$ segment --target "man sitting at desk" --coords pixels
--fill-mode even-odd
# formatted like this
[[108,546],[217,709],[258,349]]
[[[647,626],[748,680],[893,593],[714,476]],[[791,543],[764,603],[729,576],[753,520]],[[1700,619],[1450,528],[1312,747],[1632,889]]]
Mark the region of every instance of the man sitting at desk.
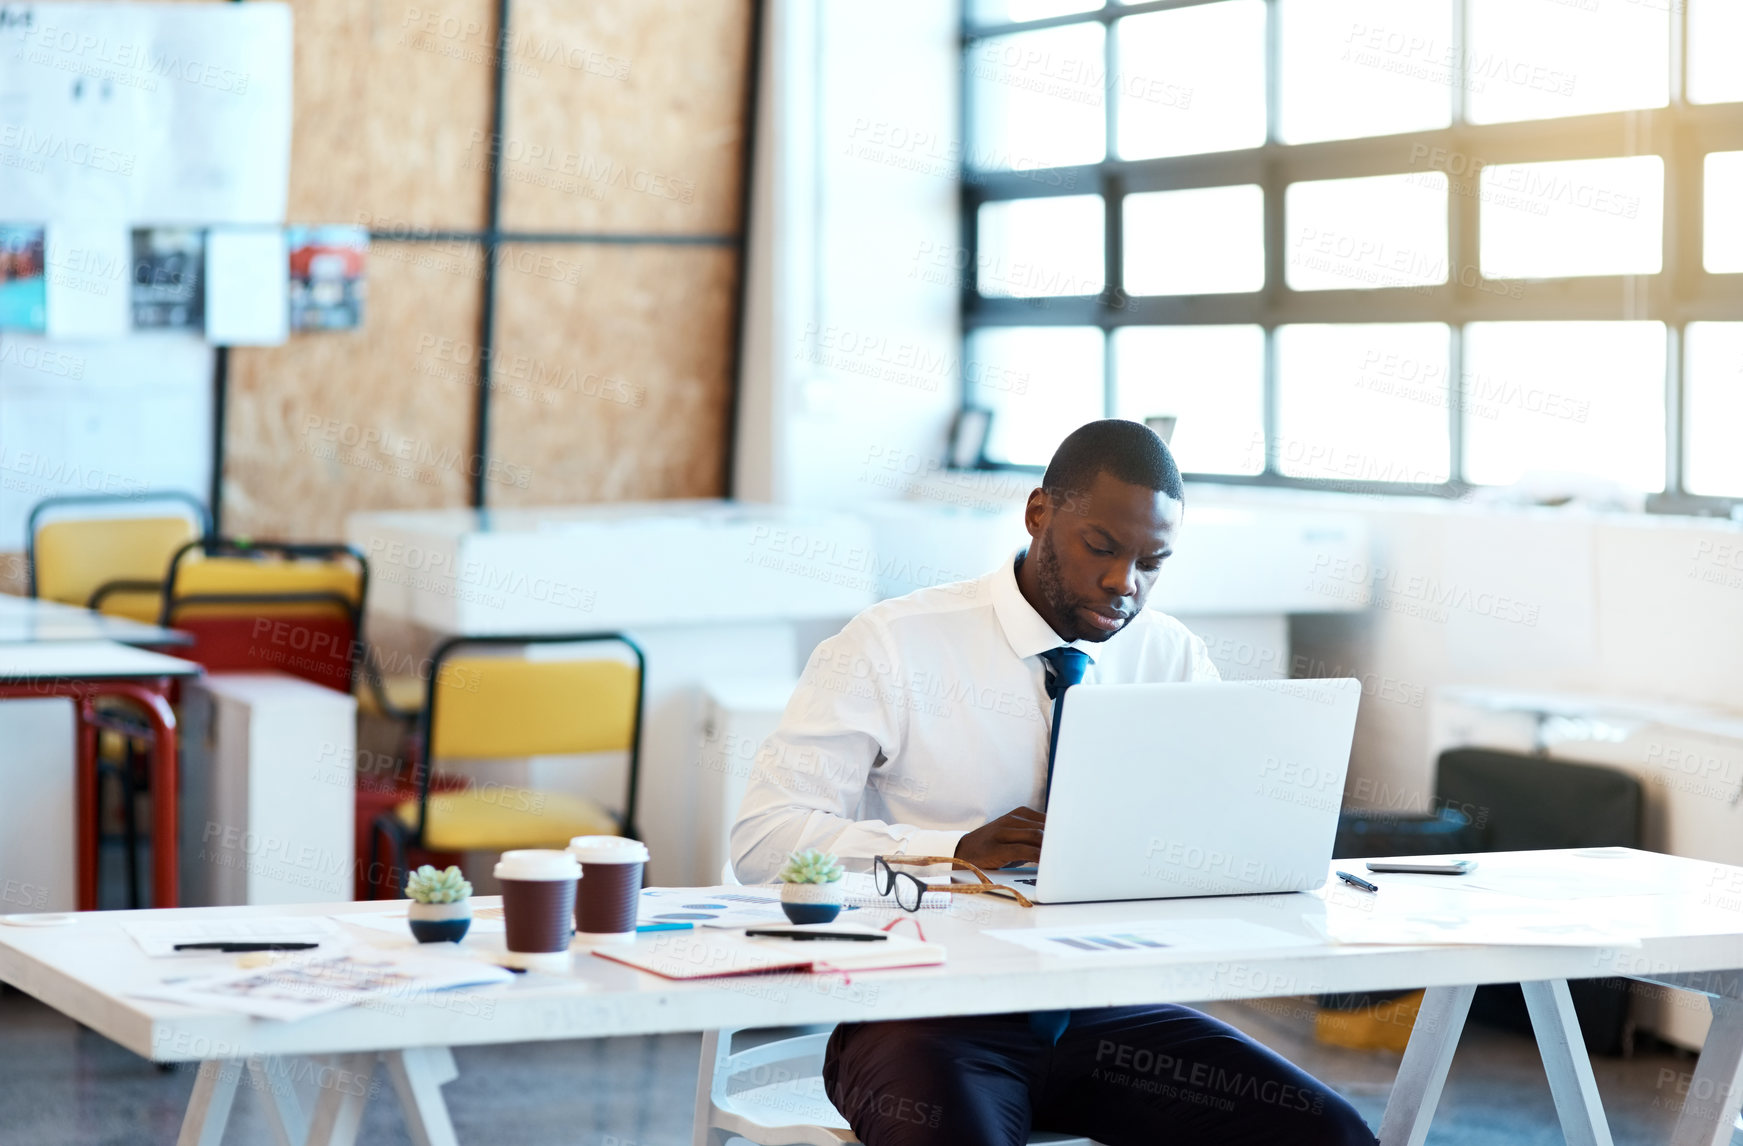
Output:
[[[815,846],[867,871],[875,855],[955,856],[986,869],[1038,862],[1044,826],[1053,694],[1077,684],[1217,680],[1203,643],[1172,617],[1142,608],[1180,529],[1184,507],[1179,472],[1164,442],[1142,424],[1108,419],[1086,425],[1064,439],[1025,508],[1029,547],[981,578],[922,590],[874,605],[817,648],[775,734],[763,745],[732,835],[734,867],[742,880],[771,880],[789,852]],[[1159,1005],[839,1025],[830,1041],[824,1067],[826,1091],[866,1146],[1022,1146],[1032,1129],[1086,1135],[1107,1146],[1339,1146],[1376,1141],[1354,1109],[1325,1085],[1231,1027],[1182,1005]]]

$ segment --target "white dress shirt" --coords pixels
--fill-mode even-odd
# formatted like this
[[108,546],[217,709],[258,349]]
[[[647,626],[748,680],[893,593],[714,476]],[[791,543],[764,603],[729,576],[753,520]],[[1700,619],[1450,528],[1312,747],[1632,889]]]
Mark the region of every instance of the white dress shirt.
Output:
[[[731,837],[732,860],[740,880],[771,881],[789,853],[812,847],[837,854],[852,870],[868,870],[875,854],[951,856],[963,834],[1021,806],[1043,808],[1053,701],[1047,697],[1042,652],[1066,644],[1023,597],[1016,583],[1014,558],[981,578],[921,590],[868,608],[815,650],[775,732],[761,745]],[[1202,641],[1171,616],[1146,608],[1107,641],[1073,643],[1093,659],[1082,684],[1218,680]]]

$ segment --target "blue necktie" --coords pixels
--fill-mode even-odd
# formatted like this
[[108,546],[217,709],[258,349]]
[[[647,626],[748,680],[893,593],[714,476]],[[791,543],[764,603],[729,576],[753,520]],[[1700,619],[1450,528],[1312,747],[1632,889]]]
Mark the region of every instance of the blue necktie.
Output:
[[[1045,685],[1048,696],[1055,701],[1049,746],[1047,776],[1047,793],[1049,798],[1065,691],[1081,683],[1091,660],[1087,654],[1069,646],[1061,646],[1041,653],[1040,657],[1052,670],[1046,677]],[[1070,1010],[1032,1011],[1027,1018],[1032,1032],[1049,1045],[1055,1045],[1069,1025]]]
[[1046,792],[1049,798],[1062,713],[1064,693],[1070,688],[1081,683],[1087,669],[1092,662],[1088,655],[1070,646],[1062,646],[1040,653],[1040,658],[1053,670],[1046,677],[1045,685],[1048,696],[1055,700],[1049,745]]

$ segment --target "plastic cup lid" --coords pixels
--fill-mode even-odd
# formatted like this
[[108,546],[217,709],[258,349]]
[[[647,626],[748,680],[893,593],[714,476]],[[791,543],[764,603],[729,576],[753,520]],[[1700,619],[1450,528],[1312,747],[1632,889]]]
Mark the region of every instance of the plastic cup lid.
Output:
[[565,851],[539,849],[505,850],[493,871],[497,879],[540,881],[574,880],[580,877],[580,867],[576,860]]
[[641,842],[623,837],[603,836],[582,836],[571,838],[567,852],[582,864],[593,863],[604,864],[646,862],[651,857],[647,847]]

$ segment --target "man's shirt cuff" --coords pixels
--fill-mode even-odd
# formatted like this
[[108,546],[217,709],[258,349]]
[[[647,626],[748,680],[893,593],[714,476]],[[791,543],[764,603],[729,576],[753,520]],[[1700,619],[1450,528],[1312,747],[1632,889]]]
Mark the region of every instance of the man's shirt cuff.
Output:
[[954,856],[960,839],[968,833],[964,831],[930,830],[915,830],[901,842],[898,854],[909,856],[936,856],[949,857]]

